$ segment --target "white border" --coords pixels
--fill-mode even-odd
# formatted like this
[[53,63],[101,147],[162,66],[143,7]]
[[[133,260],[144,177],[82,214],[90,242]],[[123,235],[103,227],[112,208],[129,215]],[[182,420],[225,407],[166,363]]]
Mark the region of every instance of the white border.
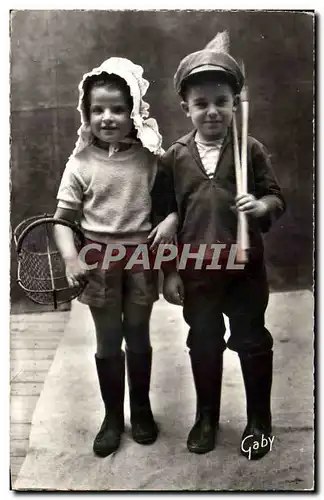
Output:
[[[9,5],[4,3],[0,6],[1,68],[2,72],[1,87],[1,94],[4,98],[1,108],[1,162],[3,174],[0,185],[2,244],[1,248],[2,280],[0,314],[2,342],[1,347],[2,358],[1,363],[1,429],[2,433],[1,448],[5,460],[1,460],[0,473],[0,485],[1,497],[12,496],[14,492],[9,492],[9,383],[9,267],[10,263],[9,246],[7,242],[7,232],[9,228],[9,136],[9,76],[9,15],[9,9],[38,9],[42,10],[59,9],[65,10],[84,9],[89,10],[90,4],[92,9],[113,10],[134,9],[134,2],[122,0],[118,0],[118,9],[114,9],[105,1],[95,1],[91,2],[82,0],[75,1],[47,1],[45,6],[43,1],[16,1]],[[244,2],[244,9],[241,1],[226,0],[226,9],[221,9],[221,2],[200,1],[197,9],[197,1],[187,0],[181,3],[175,0],[153,3],[156,8],[152,9],[152,3],[139,0],[136,3],[136,10],[198,10],[205,9],[220,10],[303,10],[314,9],[319,17],[323,11],[323,2],[318,0],[308,5],[306,1],[262,1]],[[317,46],[318,91],[317,122],[319,126],[322,122],[322,102],[319,94],[320,86],[323,82],[323,38],[321,26],[323,20],[317,19],[317,36],[319,40]],[[322,215],[323,202],[319,193],[323,193],[323,175],[319,174],[323,166],[321,145],[324,140],[322,129],[318,131],[317,151],[318,193],[319,197],[317,229],[318,234]],[[319,432],[318,439],[318,464],[321,464],[323,446],[322,437]],[[319,398],[323,382],[323,369],[317,379],[317,394]],[[321,328],[318,318],[317,332],[318,338],[317,345],[320,349]],[[317,422],[321,422],[322,406],[318,398],[318,409]],[[320,306],[320,300],[319,283],[317,283],[318,302],[317,310]],[[322,247],[322,238],[319,234],[318,244]],[[320,353],[317,351],[318,367],[320,364]],[[40,493],[30,493],[29,497],[36,497]],[[320,472],[318,467],[318,481],[320,489]],[[317,278],[321,278],[320,270]]]

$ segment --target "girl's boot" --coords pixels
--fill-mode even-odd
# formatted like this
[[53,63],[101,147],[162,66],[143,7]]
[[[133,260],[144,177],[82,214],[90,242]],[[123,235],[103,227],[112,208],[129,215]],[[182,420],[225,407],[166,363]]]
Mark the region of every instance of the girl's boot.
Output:
[[151,374],[152,354],[152,349],[147,352],[140,353],[136,353],[126,349],[127,366],[130,403],[131,422],[133,439],[140,444],[152,444],[157,439],[158,433],[158,428],[154,420],[151,408],[149,396]]
[[120,444],[121,436],[124,430],[124,399],[125,377],[125,356],[123,350],[119,354],[103,359],[95,357],[96,364],[100,388],[102,397],[105,407],[105,416],[99,432],[94,440],[93,447],[94,453],[99,456],[105,457],[117,450]]

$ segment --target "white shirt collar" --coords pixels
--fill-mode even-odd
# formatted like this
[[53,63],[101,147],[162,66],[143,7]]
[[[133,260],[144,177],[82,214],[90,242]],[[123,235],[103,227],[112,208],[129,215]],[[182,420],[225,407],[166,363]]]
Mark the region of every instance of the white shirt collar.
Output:
[[219,139],[212,141],[207,141],[201,138],[199,132],[197,131],[194,138],[195,142],[201,146],[206,147],[211,147],[219,149],[221,148],[224,140],[224,138]]

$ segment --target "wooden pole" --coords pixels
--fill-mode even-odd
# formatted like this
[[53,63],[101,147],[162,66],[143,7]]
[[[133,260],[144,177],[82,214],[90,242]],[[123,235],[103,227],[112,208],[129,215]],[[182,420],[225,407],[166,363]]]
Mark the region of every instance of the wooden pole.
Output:
[[[241,144],[241,170],[242,180],[241,184],[242,188],[242,193],[248,193],[247,166],[247,149],[248,127],[248,115],[249,111],[248,90],[245,84],[241,92],[241,116],[242,121]],[[242,232],[242,245],[243,249],[248,250],[249,246],[249,239],[247,222],[247,218],[245,218],[245,222],[246,226]]]
[[[238,218],[237,241],[237,261],[240,263],[245,263],[248,261],[248,257],[247,252],[248,248],[246,245],[248,240],[247,227],[247,221],[246,214],[238,210]],[[237,195],[241,194],[243,193],[242,178],[242,173],[240,157],[238,140],[237,129],[236,116],[234,112],[233,116],[232,125],[233,132],[234,150],[235,170]]]

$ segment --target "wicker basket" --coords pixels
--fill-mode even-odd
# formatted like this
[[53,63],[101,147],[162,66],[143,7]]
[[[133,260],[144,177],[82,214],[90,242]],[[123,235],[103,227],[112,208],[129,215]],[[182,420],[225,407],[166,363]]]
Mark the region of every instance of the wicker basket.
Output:
[[31,300],[39,304],[52,304],[56,310],[58,304],[70,301],[79,295],[86,284],[81,284],[75,287],[70,287],[67,281],[65,273],[65,264],[57,247],[55,242],[53,229],[56,224],[61,224],[65,226],[70,227],[73,231],[76,246],[79,250],[83,244],[83,235],[79,227],[67,221],[60,219],[54,219],[52,215],[43,214],[45,215],[31,217],[21,222],[14,231],[14,238],[18,259],[18,265],[17,282]]

